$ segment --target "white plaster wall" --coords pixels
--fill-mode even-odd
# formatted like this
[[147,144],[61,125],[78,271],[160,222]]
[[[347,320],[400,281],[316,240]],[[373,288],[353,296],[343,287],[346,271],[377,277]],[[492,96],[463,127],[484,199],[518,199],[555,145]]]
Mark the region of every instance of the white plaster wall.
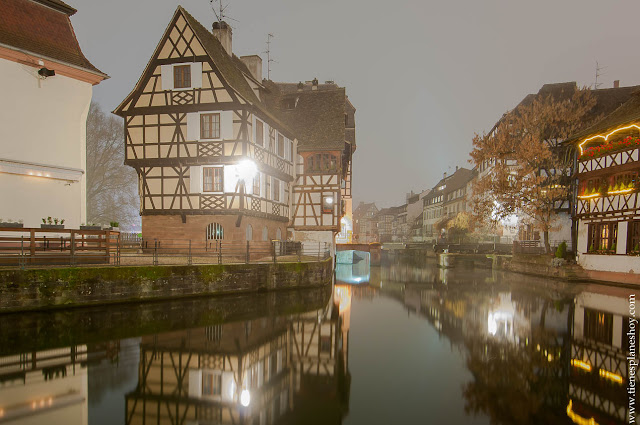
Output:
[[[0,58],[0,101],[3,107],[0,117],[0,158],[85,170],[86,164],[86,121],[92,94],[92,84],[59,75],[42,80],[36,79],[37,69]],[[58,182],[48,181],[46,185],[29,178],[18,182],[7,174],[0,174],[0,195],[3,200],[11,198],[12,202],[0,202],[0,217],[25,220],[25,227],[34,225],[32,216],[56,216],[66,219],[68,226],[76,227],[86,219],[86,183],[84,174],[79,182],[71,183],[72,190]],[[33,202],[28,199],[38,195],[37,213],[33,211]],[[60,201],[65,198],[65,205]],[[17,183],[16,187],[10,186]]]
[[577,239],[577,253],[579,254],[588,253],[588,225],[581,220],[580,220],[578,224]]
[[333,231],[304,231],[296,230],[293,235],[294,241],[298,241],[302,242],[303,248],[305,250],[317,251],[319,244],[326,243],[330,246],[331,252],[332,257],[335,252],[335,246],[334,235]]
[[640,274],[640,257],[623,255],[600,255],[580,253],[578,255],[578,264],[585,269],[590,270],[604,271],[625,273],[636,274]]
[[[570,215],[567,213],[558,213],[556,219],[553,223],[554,230],[549,232],[549,237],[550,241],[566,241],[569,245],[571,242],[571,223],[572,223]],[[543,237],[542,233],[540,237]]]

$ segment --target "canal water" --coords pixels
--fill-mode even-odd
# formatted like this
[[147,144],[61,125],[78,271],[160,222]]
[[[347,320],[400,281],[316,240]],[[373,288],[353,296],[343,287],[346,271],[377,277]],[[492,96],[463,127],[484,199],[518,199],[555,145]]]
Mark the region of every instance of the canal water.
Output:
[[633,290],[603,285],[577,285],[488,270],[440,269],[434,264],[396,264],[379,267],[339,265],[334,288],[316,290],[81,309],[47,313],[0,316],[0,423],[22,424],[350,424],[627,424],[629,404],[626,356],[629,345],[629,300]]

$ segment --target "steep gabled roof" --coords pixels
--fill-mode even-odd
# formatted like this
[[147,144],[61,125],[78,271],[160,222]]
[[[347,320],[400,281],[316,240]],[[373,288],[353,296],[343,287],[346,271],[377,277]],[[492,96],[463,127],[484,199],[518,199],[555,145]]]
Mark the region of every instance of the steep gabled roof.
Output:
[[[303,151],[330,150],[343,150],[345,146],[345,110],[346,94],[345,89],[340,87],[320,90],[307,91],[283,92],[280,86],[287,87],[292,85],[288,83],[276,83],[269,81],[265,81],[265,85],[270,92],[264,97],[270,109],[274,110],[281,119],[293,129],[298,139],[298,150]],[[294,106],[290,108],[283,106],[289,100]]]
[[567,140],[567,143],[576,142],[591,136],[599,134],[607,133],[617,128],[628,124],[640,122],[640,91],[635,91],[629,100],[620,106],[611,113],[591,126],[577,133]]
[[0,5],[0,45],[4,45],[10,49],[20,51],[87,71],[107,78],[108,76],[95,67],[83,54],[81,50],[70,21],[69,16],[75,13],[74,9],[59,0],[41,0],[37,1],[27,0],[1,0]]

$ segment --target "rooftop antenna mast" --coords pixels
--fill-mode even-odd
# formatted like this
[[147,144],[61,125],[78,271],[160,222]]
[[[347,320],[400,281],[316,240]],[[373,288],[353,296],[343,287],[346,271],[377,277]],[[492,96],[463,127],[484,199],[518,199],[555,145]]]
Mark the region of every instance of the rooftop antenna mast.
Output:
[[[218,22],[220,25],[227,19],[234,20],[232,21],[238,22],[237,20],[225,14],[225,12],[229,4],[225,5],[223,4],[223,0],[209,0],[209,2]],[[216,3],[218,6],[216,11]]]
[[274,35],[270,32],[267,36],[267,42],[266,40],[267,49],[264,53],[268,54],[267,55],[267,70],[268,80],[271,80],[270,75],[271,68],[270,67],[272,62],[276,62],[272,58],[271,60],[270,51],[271,38],[274,38]]
[[595,79],[594,86],[593,84],[594,89],[598,89],[602,84],[603,83],[598,83],[598,78],[603,75],[601,71],[607,67],[600,67],[598,61],[596,61]]

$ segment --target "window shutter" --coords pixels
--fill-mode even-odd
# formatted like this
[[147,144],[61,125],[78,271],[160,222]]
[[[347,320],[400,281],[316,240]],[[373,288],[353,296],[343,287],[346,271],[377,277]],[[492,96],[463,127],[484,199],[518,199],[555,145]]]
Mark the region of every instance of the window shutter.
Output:
[[190,397],[201,397],[202,393],[202,374],[201,370],[189,369],[188,381],[189,393],[188,393]]
[[261,197],[266,199],[267,198],[266,193],[266,177],[265,173],[261,173],[261,186],[260,195]]
[[191,82],[192,88],[201,88],[202,86],[202,62],[195,62],[191,64]]
[[224,140],[234,140],[233,129],[233,111],[223,111],[221,114],[221,138]]
[[190,166],[190,193],[194,194],[201,193],[202,168],[199,166]]
[[161,65],[161,74],[162,90],[174,90],[173,81],[173,68],[170,64],[168,65]]
[[187,113],[187,140],[189,141],[200,140],[200,120],[199,113]]

